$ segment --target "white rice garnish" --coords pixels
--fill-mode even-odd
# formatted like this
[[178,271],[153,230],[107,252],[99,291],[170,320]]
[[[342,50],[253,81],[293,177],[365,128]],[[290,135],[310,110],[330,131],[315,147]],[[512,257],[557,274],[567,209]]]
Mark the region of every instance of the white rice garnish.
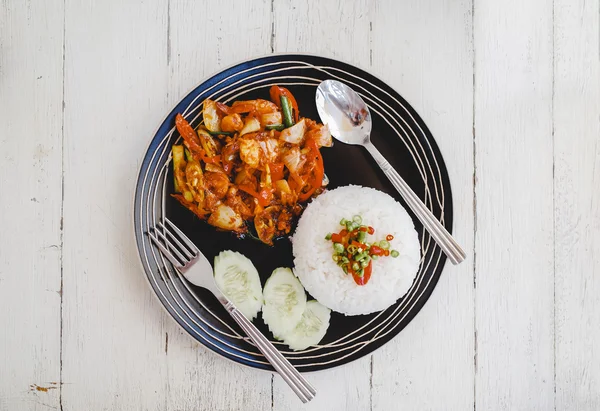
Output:
[[[390,196],[375,189],[358,186],[345,186],[323,193],[310,203],[302,214],[292,240],[295,267],[293,271],[308,292],[323,305],[335,311],[348,315],[356,315],[367,314],[383,310],[393,304],[408,291],[418,270],[420,262],[420,247],[417,234],[411,218],[403,207]],[[332,260],[333,251],[332,242],[324,239],[327,233],[338,233],[343,227],[339,223],[342,218],[350,219],[355,215],[361,215],[364,225],[372,226],[375,230],[374,235],[368,236],[367,243],[383,240],[388,233],[394,236],[390,249],[395,249],[400,253],[399,257],[381,257],[373,262],[371,278],[366,285],[358,286],[351,275],[347,274]]]

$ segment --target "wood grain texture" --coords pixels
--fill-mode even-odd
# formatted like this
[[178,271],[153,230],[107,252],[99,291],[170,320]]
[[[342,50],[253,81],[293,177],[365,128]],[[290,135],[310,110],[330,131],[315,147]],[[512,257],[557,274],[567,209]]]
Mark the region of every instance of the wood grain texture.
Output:
[[[324,2],[313,0],[292,1],[288,0],[273,2],[274,27],[273,52],[297,52],[315,54],[336,58],[364,68],[367,68],[369,52],[369,36],[368,1],[362,0],[348,2],[343,0]],[[317,389],[317,397],[304,406],[280,378],[275,378],[273,388],[273,410],[322,410],[335,411],[366,410],[371,407],[370,370],[370,360],[368,357],[334,369],[307,374],[308,379]]]
[[62,1],[30,3],[26,9],[21,1],[4,1],[0,7],[0,306],[0,410],[45,410],[59,407],[60,355],[61,230],[62,130],[62,80],[63,12]]
[[555,220],[556,236],[555,252],[556,276],[556,410],[600,410],[600,298],[600,254],[600,192],[598,188],[600,184],[600,11],[598,2],[556,0],[554,37],[555,47],[554,68],[555,72],[554,91]]
[[140,160],[151,136],[166,111],[167,74],[166,57],[167,1],[114,2],[66,1],[65,120],[64,277],[63,304],[63,410],[164,410],[167,384],[167,368],[164,354],[166,318],[142,273],[132,234],[132,197]]
[[449,172],[454,206],[454,236],[468,254],[467,260],[457,267],[448,262],[433,294],[421,312],[398,336],[373,355],[373,410],[385,410],[397,403],[397,409],[424,410],[460,410],[473,409],[474,356],[473,312],[473,151],[472,118],[473,86],[471,1],[406,1],[401,8],[393,1],[377,2],[372,12],[372,71],[398,91],[419,113],[429,127],[441,150]]
[[552,108],[552,29],[552,0],[498,2],[475,0],[474,8],[475,74],[476,210],[476,334],[476,410],[551,410],[554,406],[553,297],[554,271]]
[[[270,50],[271,22],[271,2],[242,2],[229,0],[210,3],[211,12],[207,15],[206,7],[201,7],[195,2],[171,0],[169,10],[168,100],[170,108],[208,76],[228,66],[256,56],[267,54]],[[166,357],[167,375],[166,410],[233,410],[237,409],[266,410],[271,408],[271,389],[272,374],[255,370],[236,364],[214,354],[177,327],[172,319],[168,318],[164,326],[169,335],[169,349]]]

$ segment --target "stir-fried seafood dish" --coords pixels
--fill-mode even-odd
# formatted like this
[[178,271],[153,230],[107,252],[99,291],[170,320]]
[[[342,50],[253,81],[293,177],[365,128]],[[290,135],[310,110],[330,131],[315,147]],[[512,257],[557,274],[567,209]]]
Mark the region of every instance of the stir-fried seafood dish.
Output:
[[183,145],[173,145],[172,150],[175,193],[173,197],[199,217],[217,228],[242,234],[248,231],[251,221],[261,242],[272,245],[274,238],[290,233],[293,216],[300,215],[302,204],[323,191],[324,169],[320,148],[332,146],[332,138],[327,126],[307,118],[300,117],[296,100],[289,90],[274,85],[270,90],[270,101],[261,99],[234,102],[231,106],[208,99],[203,102],[202,123],[195,129],[178,113],[176,117],[176,127],[183,140]]

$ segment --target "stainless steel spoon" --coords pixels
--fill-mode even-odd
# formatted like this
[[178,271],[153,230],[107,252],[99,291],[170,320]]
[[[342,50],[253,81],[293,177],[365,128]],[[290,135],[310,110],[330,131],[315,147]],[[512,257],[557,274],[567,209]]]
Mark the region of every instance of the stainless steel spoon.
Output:
[[372,122],[368,106],[356,92],[345,84],[335,80],[325,80],[318,86],[315,99],[318,112],[324,124],[328,126],[333,137],[346,144],[361,145],[367,149],[388,178],[452,263],[456,265],[462,262],[466,257],[465,253],[451,235],[412,190],[383,156],[370,141]]

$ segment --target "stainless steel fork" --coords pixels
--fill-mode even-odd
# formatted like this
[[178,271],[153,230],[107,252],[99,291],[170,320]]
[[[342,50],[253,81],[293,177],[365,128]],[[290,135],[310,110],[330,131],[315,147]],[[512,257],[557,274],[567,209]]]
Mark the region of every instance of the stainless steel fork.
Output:
[[237,309],[231,301],[226,298],[218,288],[214,280],[212,266],[200,251],[188,237],[168,219],[164,218],[165,224],[160,222],[147,233],[150,238],[163,254],[189,282],[197,286],[207,289],[215,295],[228,312],[255,344],[286,382],[304,403],[308,402],[314,398],[316,391],[312,386],[253,324]]

